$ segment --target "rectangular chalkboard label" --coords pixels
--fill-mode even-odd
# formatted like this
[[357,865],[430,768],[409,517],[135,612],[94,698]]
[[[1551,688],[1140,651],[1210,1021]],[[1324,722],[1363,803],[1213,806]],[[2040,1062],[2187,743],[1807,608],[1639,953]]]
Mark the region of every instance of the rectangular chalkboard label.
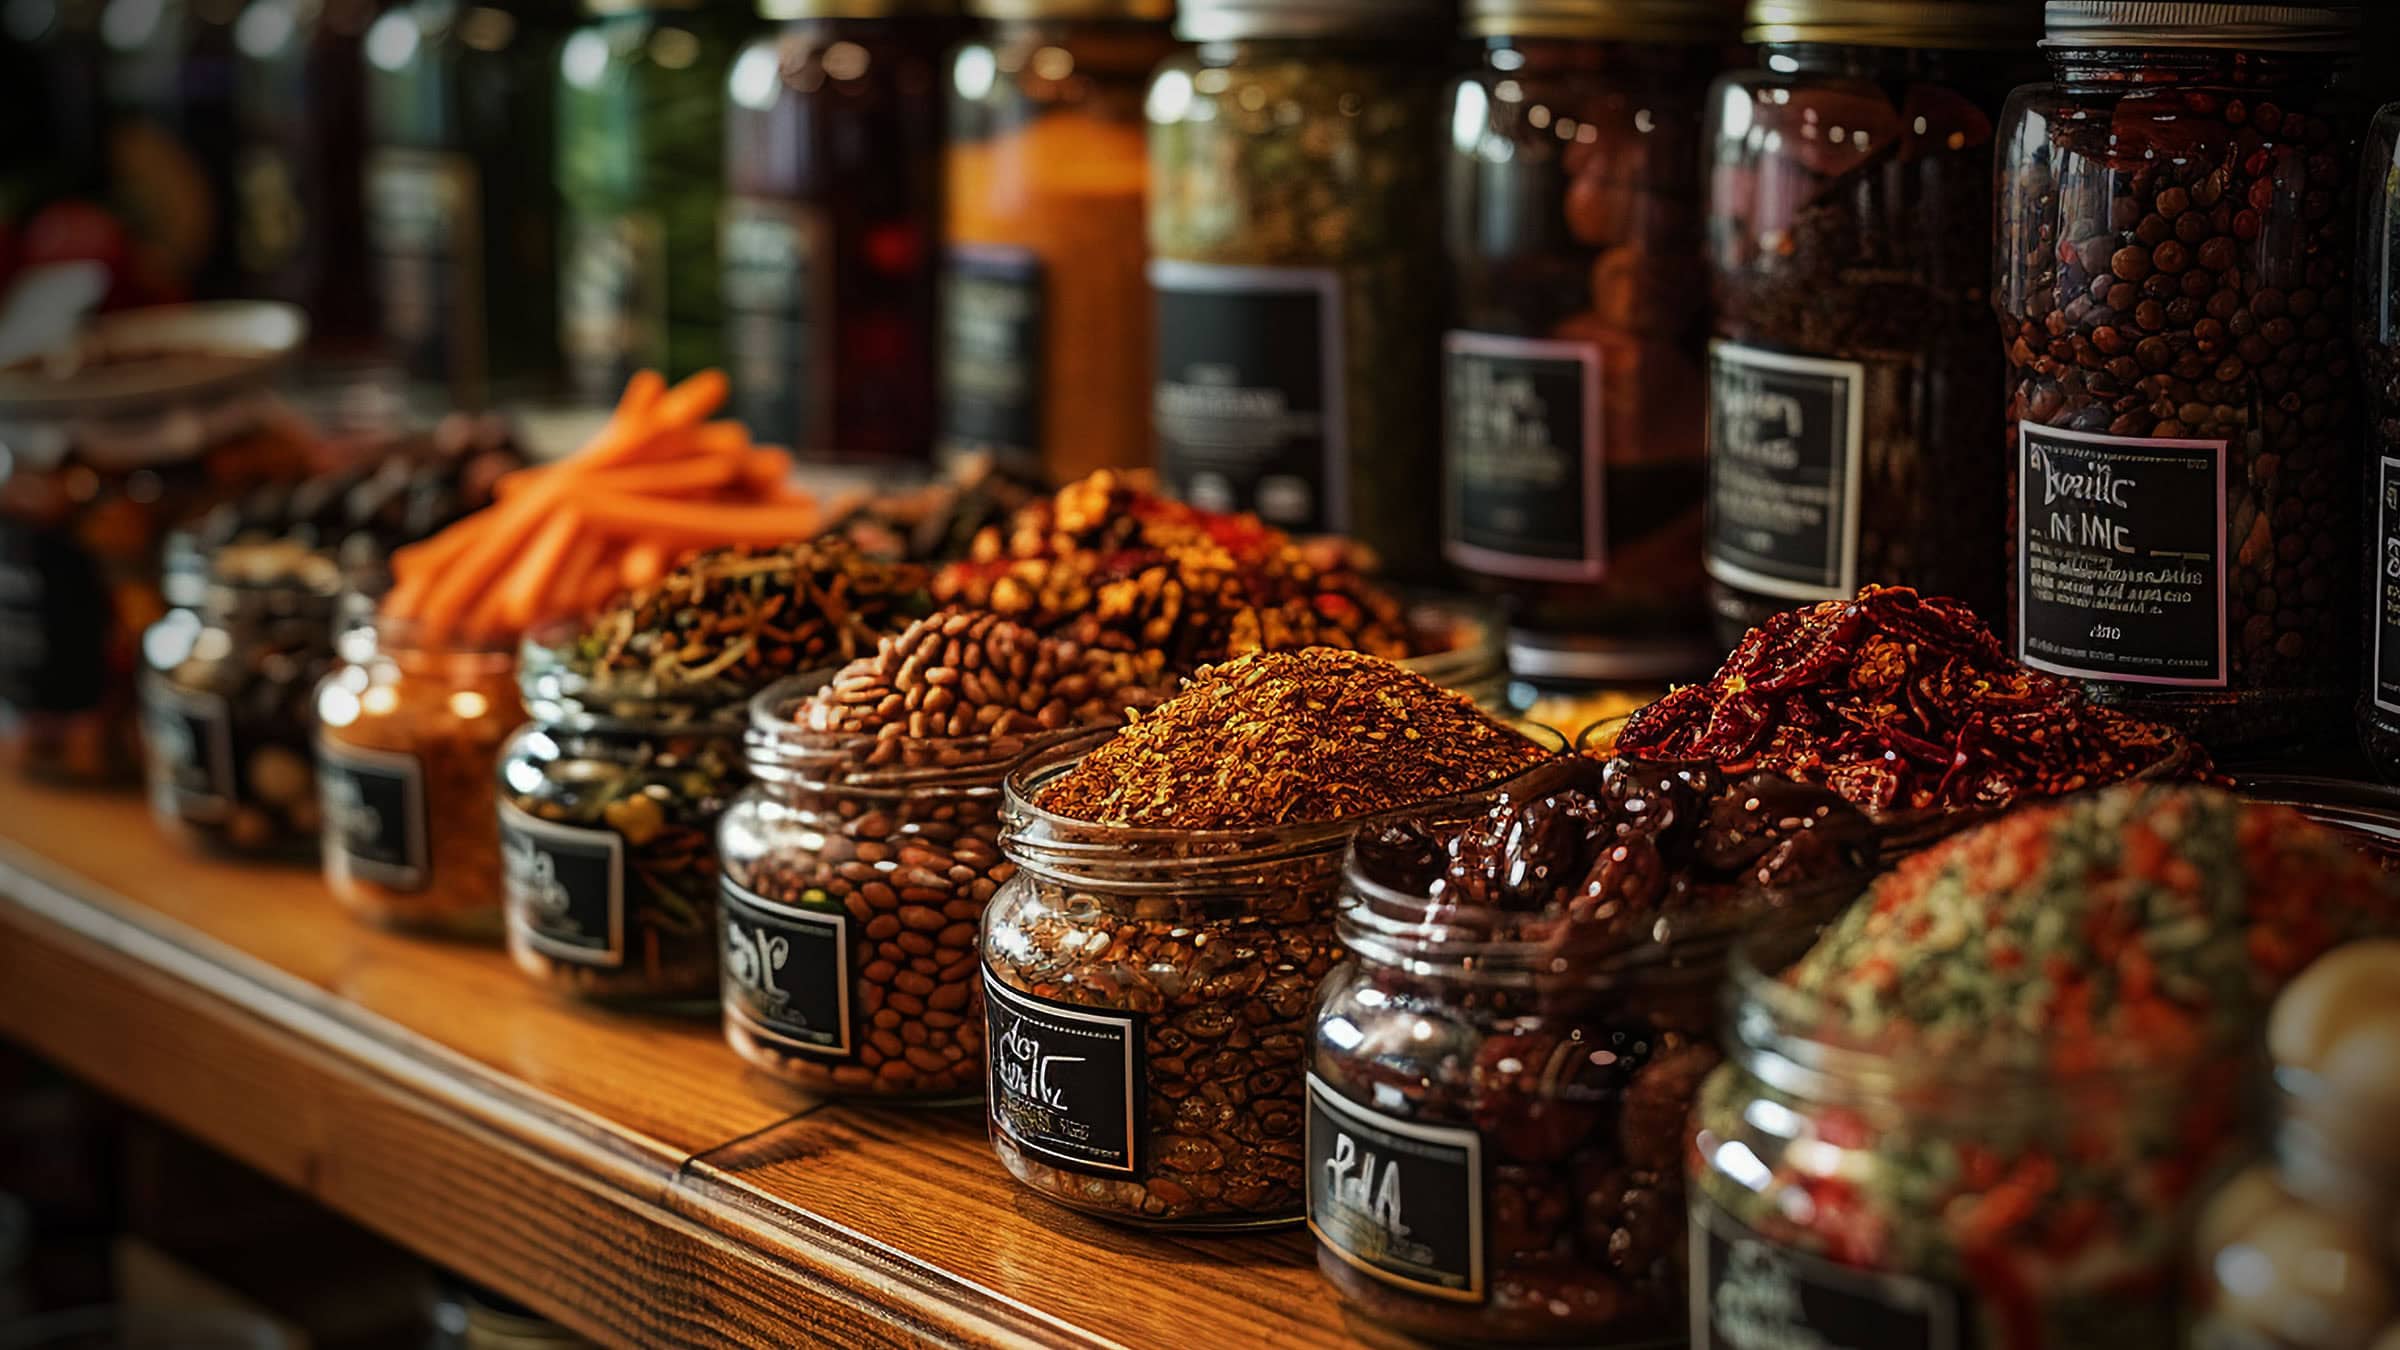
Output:
[[1804,601],[1845,598],[1856,592],[1865,368],[1856,362],[1793,355],[1719,341],[1711,343],[1708,449],[1709,485],[1706,567],[1710,575],[1726,585],[1775,597]]
[[2019,428],[2017,573],[2019,657],[2032,667],[2062,675],[2131,683],[2222,688],[2227,682],[2226,494],[2224,480],[2226,442],[2220,440],[2134,439],[2022,423]]
[[216,822],[229,814],[237,787],[229,705],[221,695],[180,688],[153,674],[141,682],[144,739],[151,765],[151,788],[158,806],[165,814],[196,822]]
[[422,766],[414,755],[342,744],[320,737],[317,756],[325,848],[343,855],[352,874],[397,891],[417,891],[425,885],[429,869],[426,805]]
[[1149,267],[1157,320],[1157,361],[1153,408],[1162,475],[1177,495],[1207,510],[1255,512],[1269,523],[1294,532],[1337,532],[1349,528],[1347,424],[1342,287],[1338,271],[1320,268],[1230,266],[1155,259]]
[[506,912],[511,928],[533,949],[560,961],[606,968],[621,966],[625,952],[623,838],[613,831],[579,828],[539,819],[507,803],[500,804],[500,821]]
[[786,1052],[840,1058],[852,1054],[850,946],[846,913],[816,911],[769,900],[727,879],[721,882],[725,950],[721,986],[726,1014],[755,1038]]
[[1065,1169],[1121,1177],[1136,1172],[1143,1089],[1142,1068],[1143,1029],[1139,1015],[1078,1007],[1026,995],[1001,984],[987,969],[984,973],[988,1096],[991,1124],[1019,1147]]
[[1962,1292],[1922,1279],[1849,1267],[1768,1241],[1699,1195],[1690,1204],[1692,1350],[1784,1350],[1795,1345],[1828,1350],[1967,1350],[1971,1343],[1968,1302]]
[[1044,270],[1038,257],[1023,249],[961,244],[950,249],[942,288],[942,452],[948,456],[986,452],[1021,463],[1038,457],[1043,443],[1046,330]]
[[1311,1073],[1304,1154],[1309,1164],[1308,1226],[1320,1241],[1341,1259],[1374,1278],[1432,1298],[1480,1304],[1486,1297],[1482,1143],[1476,1131],[1397,1120],[1358,1106]]
[[1445,553],[1454,563],[1493,575],[1540,580],[1595,581],[1607,574],[1599,351],[1589,343],[1452,331],[1445,339]]
[[832,448],[831,420],[832,258],[825,219],[818,209],[781,200],[739,197],[726,201],[720,223],[720,267],[726,359],[735,414],[764,439],[810,451]]
[[2378,497],[2376,509],[2376,563],[2371,593],[2373,597],[2373,700],[2384,711],[2400,715],[2400,458],[2380,456],[2378,467]]

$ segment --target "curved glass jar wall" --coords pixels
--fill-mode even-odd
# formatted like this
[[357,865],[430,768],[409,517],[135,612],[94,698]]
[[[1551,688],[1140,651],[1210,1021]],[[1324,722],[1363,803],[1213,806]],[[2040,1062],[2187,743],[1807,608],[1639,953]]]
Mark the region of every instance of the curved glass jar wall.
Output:
[[2368,131],[2361,169],[2360,285],[2351,312],[2364,377],[2365,413],[2369,434],[2365,492],[2371,516],[2360,565],[2366,666],[2356,709],[2362,748],[2385,779],[2400,779],[2400,262],[2400,102],[2381,109]]

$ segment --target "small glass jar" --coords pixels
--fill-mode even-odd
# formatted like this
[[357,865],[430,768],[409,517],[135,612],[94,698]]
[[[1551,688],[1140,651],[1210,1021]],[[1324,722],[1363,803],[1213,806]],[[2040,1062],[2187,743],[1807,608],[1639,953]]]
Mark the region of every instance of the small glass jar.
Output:
[[335,899],[355,917],[385,926],[491,939],[501,930],[503,877],[496,820],[496,763],[500,747],[516,722],[515,645],[430,642],[409,622],[371,616],[351,621],[336,640],[337,664],[317,689],[317,774],[323,800],[325,876]]
[[2002,612],[2003,468],[1984,447],[2001,418],[2001,361],[1986,312],[1991,273],[1992,149],[1995,121],[2012,85],[2036,77],[2038,6],[2004,0],[1907,6],[1866,0],[1758,0],[1747,36],[1761,45],[1763,67],[1718,81],[1709,120],[1710,280],[1716,308],[1709,371],[1709,501],[1706,558],[1722,645],[1795,603],[1850,598],[1862,584],[1903,584],[1963,600],[1991,621]]
[[341,578],[331,559],[294,545],[233,544],[219,549],[211,564],[200,605],[172,610],[144,633],[143,717],[152,808],[163,830],[198,847],[239,856],[317,861],[323,820],[313,766],[316,691],[333,658],[333,628]]
[[949,245],[943,285],[939,451],[946,457],[989,454],[1063,484],[1103,468],[1142,468],[1151,464],[1148,383],[1153,342],[1151,305],[1145,289],[1148,162],[1142,101],[1151,74],[1176,48],[1167,26],[1172,0],[971,0],[970,9],[991,27],[961,47],[952,60],[946,194]]
[[1801,1343],[1820,1330],[1853,1345],[2004,1345],[2023,1350],[2174,1345],[2188,1224],[2209,1181],[2237,1152],[2254,1058],[2242,1045],[2204,1045],[2188,1059],[2064,1067],[1966,1060],[1861,1044],[1827,1033],[1837,1014],[1773,976],[1801,954],[1808,939],[1787,933],[1735,948],[1723,1066],[1707,1079],[1696,1102],[1689,1170],[1693,1336],[1707,1343]]
[[566,0],[404,0],[378,17],[366,36],[368,148],[363,167],[371,271],[384,340],[413,381],[438,390],[443,409],[488,409],[504,397],[549,395],[558,379],[557,196],[550,168],[559,48],[574,16]]
[[2365,417],[2369,435],[2365,490],[2372,515],[2361,563],[2366,665],[2356,712],[2362,748],[2383,778],[2400,782],[2400,266],[2394,265],[2400,254],[2400,102],[2382,107],[2368,129],[2360,176],[2362,186],[2357,256],[2363,276],[2351,314],[2364,377]]
[[1466,25],[1484,48],[1453,89],[1444,233],[1455,280],[1454,325],[1444,340],[1444,552],[1470,582],[1508,603],[1510,666],[1555,685],[1685,678],[1704,672],[1718,650],[1709,633],[1700,545],[1706,483],[1704,370],[1708,306],[1689,280],[1702,267],[1700,139],[1708,83],[1728,64],[1738,17],[1729,0],[1670,0],[1647,4],[1473,0]]
[[955,0],[761,0],[760,15],[784,23],[776,34],[755,39],[735,58],[724,91],[723,339],[736,413],[764,439],[787,443],[802,455],[907,465],[930,459],[935,417],[935,320],[941,226],[944,57],[956,37]]
[[718,818],[744,781],[738,717],[719,706],[690,706],[642,692],[595,688],[570,660],[581,625],[529,637],[518,662],[518,682],[529,721],[500,751],[498,819],[505,887],[508,948],[519,970],[537,981],[593,1000],[715,1012],[718,986]]
[[2015,652],[2032,667],[2083,679],[2093,698],[2185,728],[2220,754],[2274,746],[2340,724],[2354,694],[2360,468],[2350,289],[2355,227],[2351,204],[2363,114],[2352,98],[2358,11],[2319,5],[2260,8],[2254,21],[2230,25],[2212,4],[2092,2],[2050,9],[2052,81],[2018,90],[2003,119],[1996,305],[2007,344],[2012,514],[2008,545]]
[[1149,92],[1151,286],[1158,339],[1153,424],[1163,478],[1179,497],[1212,511],[1246,510],[1294,533],[1349,533],[1376,549],[1399,579],[1439,579],[1437,494],[1438,342],[1445,304],[1438,199],[1444,6],[1425,0],[1314,0],[1270,6],[1251,0],[1184,0],[1175,31],[1199,46],[1162,64]]
[[746,744],[753,784],[726,810],[719,834],[723,867],[724,1027],[728,1042],[748,1063],[813,1092],[937,1105],[977,1101],[984,1089],[984,1019],[977,925],[988,903],[1017,870],[1000,852],[1002,778],[1027,752],[1096,734],[1080,730],[1045,735],[930,739],[807,732],[787,714],[820,681],[806,676],[771,687],[754,701]]
[[247,293],[296,303],[309,315],[312,349],[354,354],[375,332],[374,291],[359,282],[367,266],[362,166],[365,137],[364,36],[380,10],[377,0],[250,0],[232,28],[237,54],[235,101],[240,140],[233,166],[234,255]]

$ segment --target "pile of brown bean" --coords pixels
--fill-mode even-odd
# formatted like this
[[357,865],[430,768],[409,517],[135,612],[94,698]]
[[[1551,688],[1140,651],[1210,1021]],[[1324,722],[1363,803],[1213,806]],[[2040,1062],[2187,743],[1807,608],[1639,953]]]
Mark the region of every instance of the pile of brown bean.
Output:
[[1115,721],[1127,707],[1152,704],[1166,681],[1146,673],[1131,655],[1043,637],[995,614],[952,607],[921,620],[882,644],[876,655],[846,667],[800,711],[798,720],[809,730],[920,740],[977,736],[1018,736]]

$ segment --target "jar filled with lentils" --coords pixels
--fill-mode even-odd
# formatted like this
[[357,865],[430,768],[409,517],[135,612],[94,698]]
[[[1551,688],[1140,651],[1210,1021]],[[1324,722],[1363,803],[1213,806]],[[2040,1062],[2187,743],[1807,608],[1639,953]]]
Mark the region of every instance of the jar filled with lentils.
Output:
[[2362,159],[2359,249],[2360,285],[2350,313],[2365,378],[2365,415],[2369,432],[2365,488],[2369,512],[2362,567],[2366,667],[2357,706],[2361,745],[2385,779],[2400,779],[2400,267],[2394,264],[2400,256],[2400,103],[2386,105],[2373,120]]
[[1705,296],[1688,282],[1701,268],[1701,142],[1707,83],[1725,68],[1739,26],[1736,0],[1473,0],[1466,27],[1483,48],[1454,87],[1445,187],[1445,241],[1456,286],[1452,327],[1444,339],[1443,549],[1469,581],[1509,603],[1509,664],[1520,674],[1554,684],[1673,679],[1697,673],[1714,655],[1704,604],[1700,546],[1705,488]]
[[2350,201],[2364,116],[2348,92],[2356,60],[2355,8],[2077,2],[2049,6],[2053,82],[2023,88],[2011,99],[2000,148],[1999,270],[1994,292],[2009,361],[2011,625],[2026,663],[2086,681],[2096,697],[2179,723],[2220,752],[2266,746],[2342,720],[2355,676],[2358,432],[2350,290],[2354,224]]
[[1161,470],[1171,490],[1204,509],[1254,511],[1272,525],[1302,533],[1347,532],[1377,549],[1400,576],[1423,580],[1438,567],[1435,479],[1439,401],[1435,344],[1447,303],[1436,210],[1445,6],[1432,0],[1185,0],[1175,30],[1197,47],[1163,64],[1150,87],[1150,278],[1159,340],[1152,412]]
[[1964,600],[1990,620],[2002,610],[2003,472],[1982,448],[2001,417],[2002,360],[1988,329],[1994,123],[2011,87],[2037,75],[2038,6],[2019,0],[1918,4],[1887,0],[1751,0],[1747,36],[1761,46],[1763,68],[1719,81],[1710,116],[1710,273],[1716,308],[1709,380],[1709,504],[1706,555],[1719,638],[1726,643],[1793,603],[1845,599],[1863,584],[1900,584]]

